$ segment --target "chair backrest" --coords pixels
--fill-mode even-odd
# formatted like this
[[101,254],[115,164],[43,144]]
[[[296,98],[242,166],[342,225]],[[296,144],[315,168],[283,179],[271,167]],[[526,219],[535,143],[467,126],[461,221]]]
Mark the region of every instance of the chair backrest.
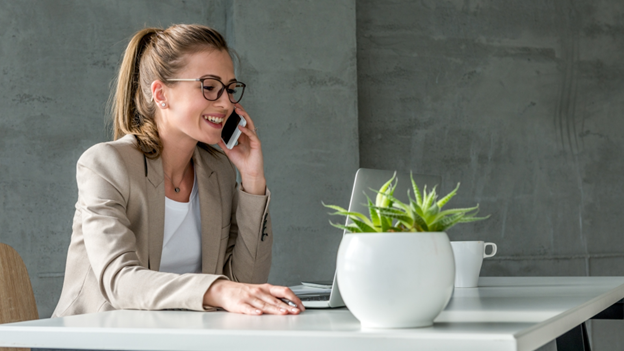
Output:
[[[23,261],[19,255],[13,248],[8,245],[0,243],[0,324],[38,319],[39,317],[33,291],[27,270]],[[0,348],[1,351],[14,350],[23,350],[25,349]]]

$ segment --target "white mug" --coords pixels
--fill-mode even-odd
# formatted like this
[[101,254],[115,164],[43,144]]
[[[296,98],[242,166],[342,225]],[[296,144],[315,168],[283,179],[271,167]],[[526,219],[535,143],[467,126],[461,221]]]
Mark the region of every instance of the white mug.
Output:
[[[456,271],[455,282],[455,287],[465,288],[468,287],[477,287],[477,284],[483,259],[494,256],[497,251],[497,246],[495,243],[479,241],[456,241],[451,243],[454,254]],[[493,251],[489,254],[485,254],[485,248],[490,245]]]

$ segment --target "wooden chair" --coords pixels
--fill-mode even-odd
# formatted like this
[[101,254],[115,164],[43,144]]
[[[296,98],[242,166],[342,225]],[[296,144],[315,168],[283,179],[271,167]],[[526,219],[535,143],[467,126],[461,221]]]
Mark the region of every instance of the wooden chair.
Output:
[[[34,294],[25,264],[19,255],[13,248],[8,245],[0,243],[0,324],[38,319],[38,313]],[[1,351],[22,351],[31,349],[15,348],[0,348]]]

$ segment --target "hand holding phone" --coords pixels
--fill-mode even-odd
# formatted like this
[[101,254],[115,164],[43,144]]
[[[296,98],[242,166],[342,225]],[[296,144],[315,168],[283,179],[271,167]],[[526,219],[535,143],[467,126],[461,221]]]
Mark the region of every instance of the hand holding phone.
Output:
[[[244,192],[254,195],[266,195],[266,180],[264,176],[264,166],[261,143],[255,131],[256,129],[254,121],[249,115],[238,103],[236,106],[236,113],[232,113],[224,123],[222,131],[222,139],[218,144],[229,159],[238,170],[242,181],[245,185]],[[245,134],[244,140],[235,147],[239,134]],[[238,127],[243,125],[245,128]]]
[[225,123],[222,130],[222,140],[228,149],[232,149],[236,145],[241,133],[240,129],[238,127],[239,125],[244,127],[247,123],[245,119],[239,116],[234,110]]

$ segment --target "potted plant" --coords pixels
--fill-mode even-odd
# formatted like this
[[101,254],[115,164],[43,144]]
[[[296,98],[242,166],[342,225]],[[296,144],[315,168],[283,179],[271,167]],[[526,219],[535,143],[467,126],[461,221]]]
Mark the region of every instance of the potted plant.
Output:
[[345,225],[330,223],[335,227],[346,230],[347,234],[343,238],[338,252],[337,269],[338,285],[346,305],[365,328],[405,328],[430,326],[439,313],[445,308],[452,294],[455,275],[453,252],[446,231],[456,224],[478,221],[488,217],[476,217],[478,205],[470,208],[442,209],[457,193],[459,186],[439,200],[435,188],[428,192],[425,185],[422,192],[410,174],[414,200],[408,191],[409,204],[400,201],[394,196],[396,172],[377,192],[375,203],[366,194],[368,211],[367,215],[332,205],[323,205],[336,211],[330,215],[342,215],[348,218]]

